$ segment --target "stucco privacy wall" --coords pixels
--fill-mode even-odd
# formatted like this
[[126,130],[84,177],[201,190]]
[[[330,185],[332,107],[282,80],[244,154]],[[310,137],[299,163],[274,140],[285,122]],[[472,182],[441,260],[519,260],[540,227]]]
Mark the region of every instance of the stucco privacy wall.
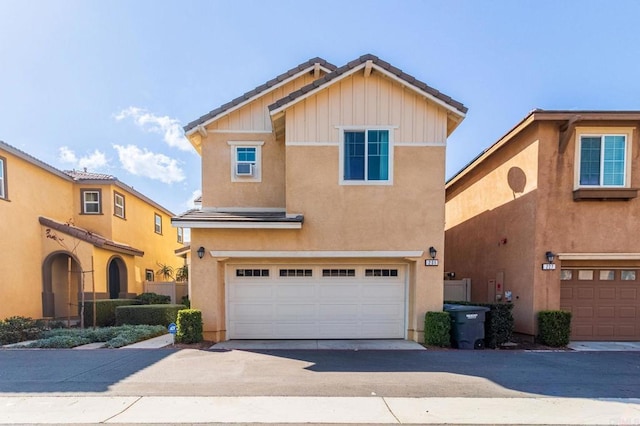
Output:
[[15,315],[27,315],[35,318],[42,315],[41,302],[42,278],[40,262],[43,251],[43,240],[38,218],[41,207],[45,207],[50,214],[68,218],[74,215],[70,203],[73,189],[71,183],[36,166],[7,151],[0,150],[0,155],[6,159],[8,191],[8,200],[0,199],[0,251],[4,259],[0,263],[0,319]]

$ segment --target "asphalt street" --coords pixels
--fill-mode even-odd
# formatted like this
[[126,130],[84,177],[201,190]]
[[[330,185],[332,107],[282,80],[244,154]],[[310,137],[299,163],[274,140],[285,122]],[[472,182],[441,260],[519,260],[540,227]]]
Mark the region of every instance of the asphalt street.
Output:
[[261,351],[168,349],[153,350],[123,350],[101,349],[88,351],[68,350],[0,350],[0,396],[32,395],[37,396],[73,395],[128,396],[249,396],[253,397],[270,396],[359,397],[373,396],[388,397],[415,397],[513,398],[524,397],[610,398],[640,398],[640,352],[539,352],[486,350],[478,351],[445,350],[441,351],[379,351],[265,350]]

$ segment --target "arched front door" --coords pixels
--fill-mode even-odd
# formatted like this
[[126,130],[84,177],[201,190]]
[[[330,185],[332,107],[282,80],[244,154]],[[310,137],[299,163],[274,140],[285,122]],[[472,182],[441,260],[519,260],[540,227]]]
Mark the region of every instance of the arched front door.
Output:
[[114,256],[108,261],[108,288],[109,298],[112,299],[125,298],[128,292],[127,279],[127,272],[126,265],[120,257]]
[[[76,257],[70,253],[61,251],[52,253],[45,258],[42,267],[43,284],[42,293],[42,312],[43,317],[55,318],[72,317],[77,316],[77,309],[79,297],[80,281],[80,275],[81,267]],[[71,274],[69,274],[69,260],[71,260]]]

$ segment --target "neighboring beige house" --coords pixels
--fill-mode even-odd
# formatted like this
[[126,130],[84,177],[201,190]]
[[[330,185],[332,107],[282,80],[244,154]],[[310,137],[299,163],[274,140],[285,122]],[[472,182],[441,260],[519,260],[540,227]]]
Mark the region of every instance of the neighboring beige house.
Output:
[[169,226],[172,213],[111,175],[99,174],[82,171],[61,171],[12,146],[0,141],[0,252],[4,254],[0,260],[0,319],[17,315],[35,318],[58,318],[77,317],[83,280],[86,300],[92,298],[95,290],[96,298],[123,298],[142,293],[144,280],[153,280],[159,263],[175,267],[183,264],[173,251],[182,246],[182,229],[177,230]]
[[[636,198],[640,183],[639,140],[640,111],[554,111],[534,110],[503,137],[450,180],[446,186],[446,270],[472,279],[472,301],[484,302],[508,299],[510,291],[517,331],[532,335],[537,334],[537,314],[540,310],[563,309],[572,312],[572,340],[640,340],[640,201]],[[548,252],[554,259],[547,259]]]
[[191,305],[203,311],[205,337],[213,340],[272,338],[390,338],[423,339],[424,314],[430,310],[442,310],[443,269],[436,253],[430,254],[430,246],[442,254],[444,239],[444,185],[446,140],[465,116],[467,109],[461,104],[373,55],[365,55],[339,68],[319,58],[309,60],[185,126],[186,135],[202,157],[202,207],[173,218],[172,224],[191,229]]

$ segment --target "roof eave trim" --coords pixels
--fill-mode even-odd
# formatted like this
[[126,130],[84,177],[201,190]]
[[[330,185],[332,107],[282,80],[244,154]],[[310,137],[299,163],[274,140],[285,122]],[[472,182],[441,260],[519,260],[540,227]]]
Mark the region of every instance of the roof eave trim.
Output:
[[424,251],[326,251],[320,250],[318,251],[209,251],[210,255],[215,258],[394,258],[417,259],[423,257]]
[[186,228],[209,229],[302,229],[302,222],[247,222],[225,221],[197,221],[174,219],[171,222],[173,227],[180,226]]
[[[465,113],[441,100],[407,81],[402,79],[373,62],[372,68],[399,83],[411,89],[420,95],[426,98],[449,111],[459,117],[460,121],[467,116]],[[367,66],[367,62],[362,63],[334,78],[328,81],[314,89],[270,111],[270,115],[273,116],[287,109],[291,106],[309,97],[314,95],[325,88],[362,70]]]
[[199,127],[205,127],[215,121],[243,107],[257,99],[288,83],[305,74],[315,70],[317,64],[319,64],[319,68],[326,73],[330,73],[332,70],[319,63],[314,63],[299,72],[259,93],[238,104],[233,106],[226,110],[221,112],[215,116],[195,125],[191,128],[187,130],[185,128],[185,135],[188,137],[198,132]]

